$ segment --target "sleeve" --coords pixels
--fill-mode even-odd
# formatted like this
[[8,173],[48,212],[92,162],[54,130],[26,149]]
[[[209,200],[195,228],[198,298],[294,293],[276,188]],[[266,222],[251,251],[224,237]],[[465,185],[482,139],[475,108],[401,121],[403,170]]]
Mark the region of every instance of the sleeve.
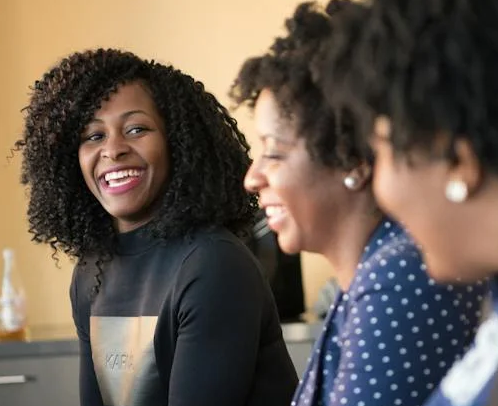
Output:
[[364,263],[351,292],[348,318],[341,337],[343,345],[337,374],[330,394],[331,406],[337,406],[346,404],[363,405],[422,405],[457,358],[463,353],[477,323],[475,315],[468,317],[470,311],[464,307],[470,299],[478,309],[479,291],[435,284],[427,275],[420,255],[412,245],[389,250],[375,256],[370,263]]
[[179,325],[177,342],[170,379],[169,394],[169,406],[241,406],[246,405],[256,367],[260,337],[261,323],[266,298],[264,281],[256,264],[250,254],[232,242],[214,241],[196,249],[185,262],[182,271],[185,283],[179,291],[178,315]]
[[76,328],[79,341],[80,355],[79,385],[80,399],[80,406],[103,406],[103,403],[96,377],[93,363],[90,340],[89,331],[90,304],[87,292],[78,297],[78,283],[79,275],[81,271],[78,264],[74,270],[72,282],[70,288],[70,297],[71,301],[73,318]]

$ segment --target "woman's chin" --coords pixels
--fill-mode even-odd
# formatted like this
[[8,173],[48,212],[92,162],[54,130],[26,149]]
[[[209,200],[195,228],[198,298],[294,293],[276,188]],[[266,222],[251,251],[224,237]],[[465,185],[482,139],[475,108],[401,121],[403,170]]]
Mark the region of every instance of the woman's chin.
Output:
[[297,254],[298,253],[302,251],[302,247],[300,245],[297,241],[297,239],[291,236],[284,232],[281,232],[277,234],[277,240],[281,250],[285,253],[289,255]]

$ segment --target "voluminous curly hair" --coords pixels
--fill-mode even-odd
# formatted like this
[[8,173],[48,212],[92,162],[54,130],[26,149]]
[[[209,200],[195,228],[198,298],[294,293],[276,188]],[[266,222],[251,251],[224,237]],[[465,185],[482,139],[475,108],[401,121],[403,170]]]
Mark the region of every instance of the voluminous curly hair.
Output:
[[36,242],[49,243],[53,249],[80,258],[87,255],[95,255],[100,259],[113,256],[117,234],[112,219],[86,186],[79,164],[78,155],[81,134],[100,106],[123,84],[139,81],[147,87],[164,122],[167,137],[169,154],[164,159],[169,161],[170,174],[168,186],[162,197],[162,204],[154,218],[146,227],[144,232],[156,238],[166,239],[189,234],[200,228],[223,225],[240,236],[248,232],[257,208],[256,197],[247,193],[243,186],[243,178],[251,162],[248,156],[249,147],[244,136],[238,129],[235,121],[213,95],[205,90],[203,84],[173,67],[141,59],[132,53],[110,49],[97,49],[73,54],[63,60],[35,83],[26,113],[23,137],[15,145],[22,153],[22,183],[29,186],[29,230]]
[[355,129],[349,112],[345,109],[332,109],[328,103],[322,90],[315,82],[313,68],[311,62],[316,56],[322,45],[331,35],[334,28],[330,17],[344,9],[362,7],[347,0],[332,0],[325,9],[317,3],[309,2],[299,5],[292,17],[286,20],[285,24],[287,35],[277,38],[266,54],[248,59],[243,65],[230,90],[230,96],[238,108],[243,103],[253,109],[261,91],[266,88],[274,94],[284,117],[297,117],[298,136],[305,138],[307,148],[312,159],[324,165],[348,170],[369,159],[370,155],[356,145]]
[[322,74],[319,84],[324,88],[333,106],[346,106],[355,112],[355,117],[362,122],[362,137],[367,140],[371,133],[373,118],[381,114],[390,117],[392,124],[391,142],[398,155],[405,155],[414,150],[421,150],[433,155],[439,134],[446,134],[449,142],[443,156],[452,162],[455,158],[454,144],[457,139],[468,139],[484,168],[498,174],[498,3],[493,0],[419,0],[415,1],[393,0],[374,0],[367,12],[343,18],[335,34],[323,50],[321,65],[317,68]]

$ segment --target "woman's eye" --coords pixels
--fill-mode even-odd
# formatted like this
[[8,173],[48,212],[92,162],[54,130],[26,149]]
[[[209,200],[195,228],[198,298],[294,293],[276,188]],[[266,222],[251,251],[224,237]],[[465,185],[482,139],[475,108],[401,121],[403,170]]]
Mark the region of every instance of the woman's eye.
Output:
[[285,158],[285,156],[283,153],[275,151],[270,151],[263,153],[262,157],[265,159],[274,160],[281,160]]
[[142,127],[136,126],[138,127],[133,127],[127,131],[127,134],[136,135],[141,133],[147,130],[147,128],[143,127]]
[[104,134],[100,133],[91,133],[93,134],[86,135],[83,139],[82,141],[84,142],[86,141],[90,141],[94,142],[99,141],[104,137]]

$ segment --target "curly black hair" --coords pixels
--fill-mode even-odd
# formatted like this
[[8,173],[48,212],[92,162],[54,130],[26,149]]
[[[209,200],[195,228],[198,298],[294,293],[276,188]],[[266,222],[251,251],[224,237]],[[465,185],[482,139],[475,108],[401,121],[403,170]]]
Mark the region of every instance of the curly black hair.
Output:
[[266,88],[272,91],[284,116],[297,116],[298,135],[305,138],[307,148],[313,160],[327,166],[349,170],[366,160],[370,160],[370,154],[356,144],[355,126],[347,109],[334,109],[330,107],[321,88],[315,82],[312,61],[320,50],[323,42],[327,40],[334,30],[330,17],[346,8],[357,7],[355,3],[345,0],[332,0],[326,9],[314,2],[307,2],[299,5],[291,18],[287,19],[285,23],[287,35],[276,39],[267,53],[262,56],[250,58],[244,63],[231,87],[229,95],[238,108],[242,103],[253,109],[261,91]]
[[26,113],[23,137],[16,142],[16,149],[22,151],[22,183],[29,186],[28,218],[33,241],[50,244],[56,253],[61,251],[73,257],[82,258],[88,255],[96,256],[101,261],[111,257],[114,252],[117,232],[114,228],[112,219],[86,186],[79,164],[78,155],[81,133],[101,105],[123,84],[140,81],[150,92],[164,123],[168,139],[170,180],[162,199],[162,204],[154,218],[143,231],[154,238],[168,239],[193,233],[197,229],[223,225],[239,236],[248,235],[257,207],[257,198],[244,190],[243,179],[251,161],[248,155],[249,146],[235,121],[213,95],[206,91],[203,84],[173,67],[142,59],[129,52],[111,49],[96,49],[72,54],[46,73],[35,83]]
[[320,82],[333,106],[346,106],[355,112],[355,117],[362,122],[362,137],[367,140],[371,133],[373,119],[380,115],[387,115],[392,121],[391,143],[397,155],[405,155],[414,150],[422,150],[434,157],[437,136],[442,133],[447,134],[449,142],[443,156],[450,161],[456,160],[454,146],[457,139],[468,139],[484,168],[498,174],[498,18],[498,2],[491,0],[419,0],[415,1],[391,0],[375,0],[366,12],[343,18],[335,34],[322,50],[321,66],[316,69],[323,73]]

